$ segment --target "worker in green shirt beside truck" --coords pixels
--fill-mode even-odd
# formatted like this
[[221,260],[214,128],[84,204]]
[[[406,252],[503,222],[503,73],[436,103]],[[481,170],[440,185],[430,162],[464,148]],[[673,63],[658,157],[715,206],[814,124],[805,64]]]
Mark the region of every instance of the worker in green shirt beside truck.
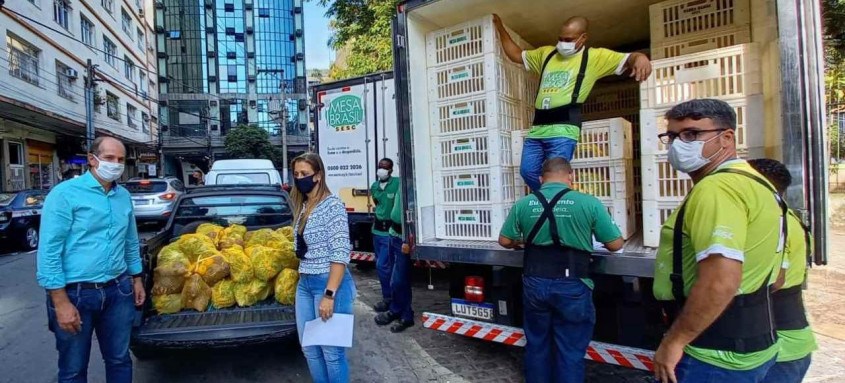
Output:
[[543,162],[541,181],[542,186],[531,194],[517,201],[509,213],[500,233],[499,244],[506,248],[524,248],[523,274],[524,330],[527,342],[525,356],[525,376],[528,383],[552,382],[579,383],[584,382],[585,374],[584,356],[592,336],[596,318],[592,297],[593,282],[589,277],[589,266],[594,238],[612,252],[621,249],[624,243],[620,232],[607,210],[596,197],[570,189],[572,169],[567,159],[556,157]]
[[390,217],[391,221],[391,227],[389,231],[391,237],[390,250],[390,255],[393,262],[393,268],[390,281],[390,290],[392,299],[388,310],[376,316],[375,320],[378,325],[383,326],[397,321],[389,330],[394,333],[399,333],[414,325],[414,313],[411,306],[412,296],[411,280],[412,262],[408,251],[403,248],[401,186],[397,191]]
[[668,160],[675,170],[689,174],[695,184],[681,206],[672,213],[663,225],[655,265],[654,296],[665,303],[673,322],[655,354],[655,376],[659,382],[697,383],[702,382],[762,383],[780,351],[773,316],[770,290],[777,280],[784,258],[786,206],[771,183],[745,161],[736,156],[736,114],[730,105],[720,100],[702,99],[679,104],[666,113],[667,132],[657,136],[669,147]]
[[390,282],[393,269],[394,260],[390,253],[391,241],[396,240],[391,236],[389,231],[392,225],[390,217],[400,185],[400,179],[392,176],[394,164],[392,160],[388,158],[379,160],[377,172],[377,179],[370,188],[371,197],[375,205],[374,214],[374,221],[372,230],[374,250],[376,259],[376,266],[382,293],[382,301],[375,304],[374,309],[378,312],[388,312],[392,298],[390,290]]
[[[818,348],[813,332],[808,323],[802,297],[802,288],[805,281],[812,248],[812,235],[794,211],[790,210],[787,220],[786,259],[782,266],[784,273],[782,285],[772,294],[778,341],[780,348],[775,365],[769,370],[763,383],[800,383],[808,370],[811,362],[811,353]],[[750,165],[772,183],[783,199],[788,186],[792,183],[791,175],[784,163],[769,159],[756,159],[748,161]]]

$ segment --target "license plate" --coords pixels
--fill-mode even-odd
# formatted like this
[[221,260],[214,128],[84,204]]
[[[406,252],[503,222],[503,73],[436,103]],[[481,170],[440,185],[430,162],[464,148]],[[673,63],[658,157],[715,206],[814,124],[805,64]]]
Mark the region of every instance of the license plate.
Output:
[[451,301],[452,311],[453,315],[478,319],[489,321],[494,321],[494,306],[489,303],[472,303],[461,299],[453,298]]
[[145,205],[149,205],[150,203],[150,201],[148,200],[133,200],[134,205],[136,206]]

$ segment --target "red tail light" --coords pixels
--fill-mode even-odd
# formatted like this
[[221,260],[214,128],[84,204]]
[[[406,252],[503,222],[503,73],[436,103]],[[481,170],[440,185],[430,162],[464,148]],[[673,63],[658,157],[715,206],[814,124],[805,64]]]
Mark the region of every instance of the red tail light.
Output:
[[466,276],[465,279],[465,300],[471,302],[484,302],[484,278],[477,276]]
[[167,201],[170,201],[175,199],[176,195],[175,193],[166,193],[160,196],[159,195],[159,199]]

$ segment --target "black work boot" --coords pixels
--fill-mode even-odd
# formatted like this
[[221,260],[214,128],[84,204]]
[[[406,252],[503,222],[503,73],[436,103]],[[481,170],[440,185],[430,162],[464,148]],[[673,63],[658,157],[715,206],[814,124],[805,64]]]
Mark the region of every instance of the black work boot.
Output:
[[389,324],[399,319],[399,317],[389,311],[388,311],[381,313],[376,316],[375,319],[376,324],[380,326],[384,326]]
[[390,303],[384,300],[379,302],[374,305],[374,310],[377,312],[385,312],[389,310]]
[[399,333],[405,331],[405,330],[414,326],[414,322],[413,320],[409,321],[401,320],[392,326],[391,325],[390,331],[393,333]]

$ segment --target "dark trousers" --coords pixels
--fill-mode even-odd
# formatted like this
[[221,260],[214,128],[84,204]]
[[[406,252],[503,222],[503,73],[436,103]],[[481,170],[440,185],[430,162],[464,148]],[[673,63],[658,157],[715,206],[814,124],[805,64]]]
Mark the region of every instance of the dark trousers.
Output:
[[414,320],[414,314],[411,305],[412,298],[411,281],[412,262],[410,256],[402,253],[402,238],[391,236],[390,249],[391,260],[393,263],[393,270],[391,278],[391,286],[392,300],[390,306],[390,312],[396,315],[403,321],[410,322]]
[[592,299],[592,291],[582,280],[575,278],[550,279],[525,276],[523,280],[524,286],[524,330],[527,342],[525,353],[525,375],[527,383],[544,383],[548,382],[583,383],[585,378],[585,354],[592,336],[595,319],[595,310]]
[[394,258],[391,254],[391,239],[394,237],[387,235],[378,235],[374,234],[373,237],[377,272],[380,283],[382,294],[382,300],[389,304],[393,298],[391,293],[391,289],[390,285],[393,271],[394,262]]
[[708,383],[712,382],[727,383],[762,383],[768,372],[775,362],[776,357],[754,369],[746,370],[729,370],[703,362],[688,355],[685,353],[680,362],[676,367],[676,376],[679,383]]
[[81,331],[76,334],[67,333],[59,327],[52,299],[47,295],[47,307],[49,328],[55,335],[59,357],[58,364],[58,383],[87,383],[87,372],[90,356],[92,335],[96,332],[106,371],[106,382],[111,383],[132,383],[132,362],[129,350],[129,344],[135,312],[132,277],[122,276],[119,284],[99,289],[69,289],[67,293],[71,303],[77,308],[82,322]]

